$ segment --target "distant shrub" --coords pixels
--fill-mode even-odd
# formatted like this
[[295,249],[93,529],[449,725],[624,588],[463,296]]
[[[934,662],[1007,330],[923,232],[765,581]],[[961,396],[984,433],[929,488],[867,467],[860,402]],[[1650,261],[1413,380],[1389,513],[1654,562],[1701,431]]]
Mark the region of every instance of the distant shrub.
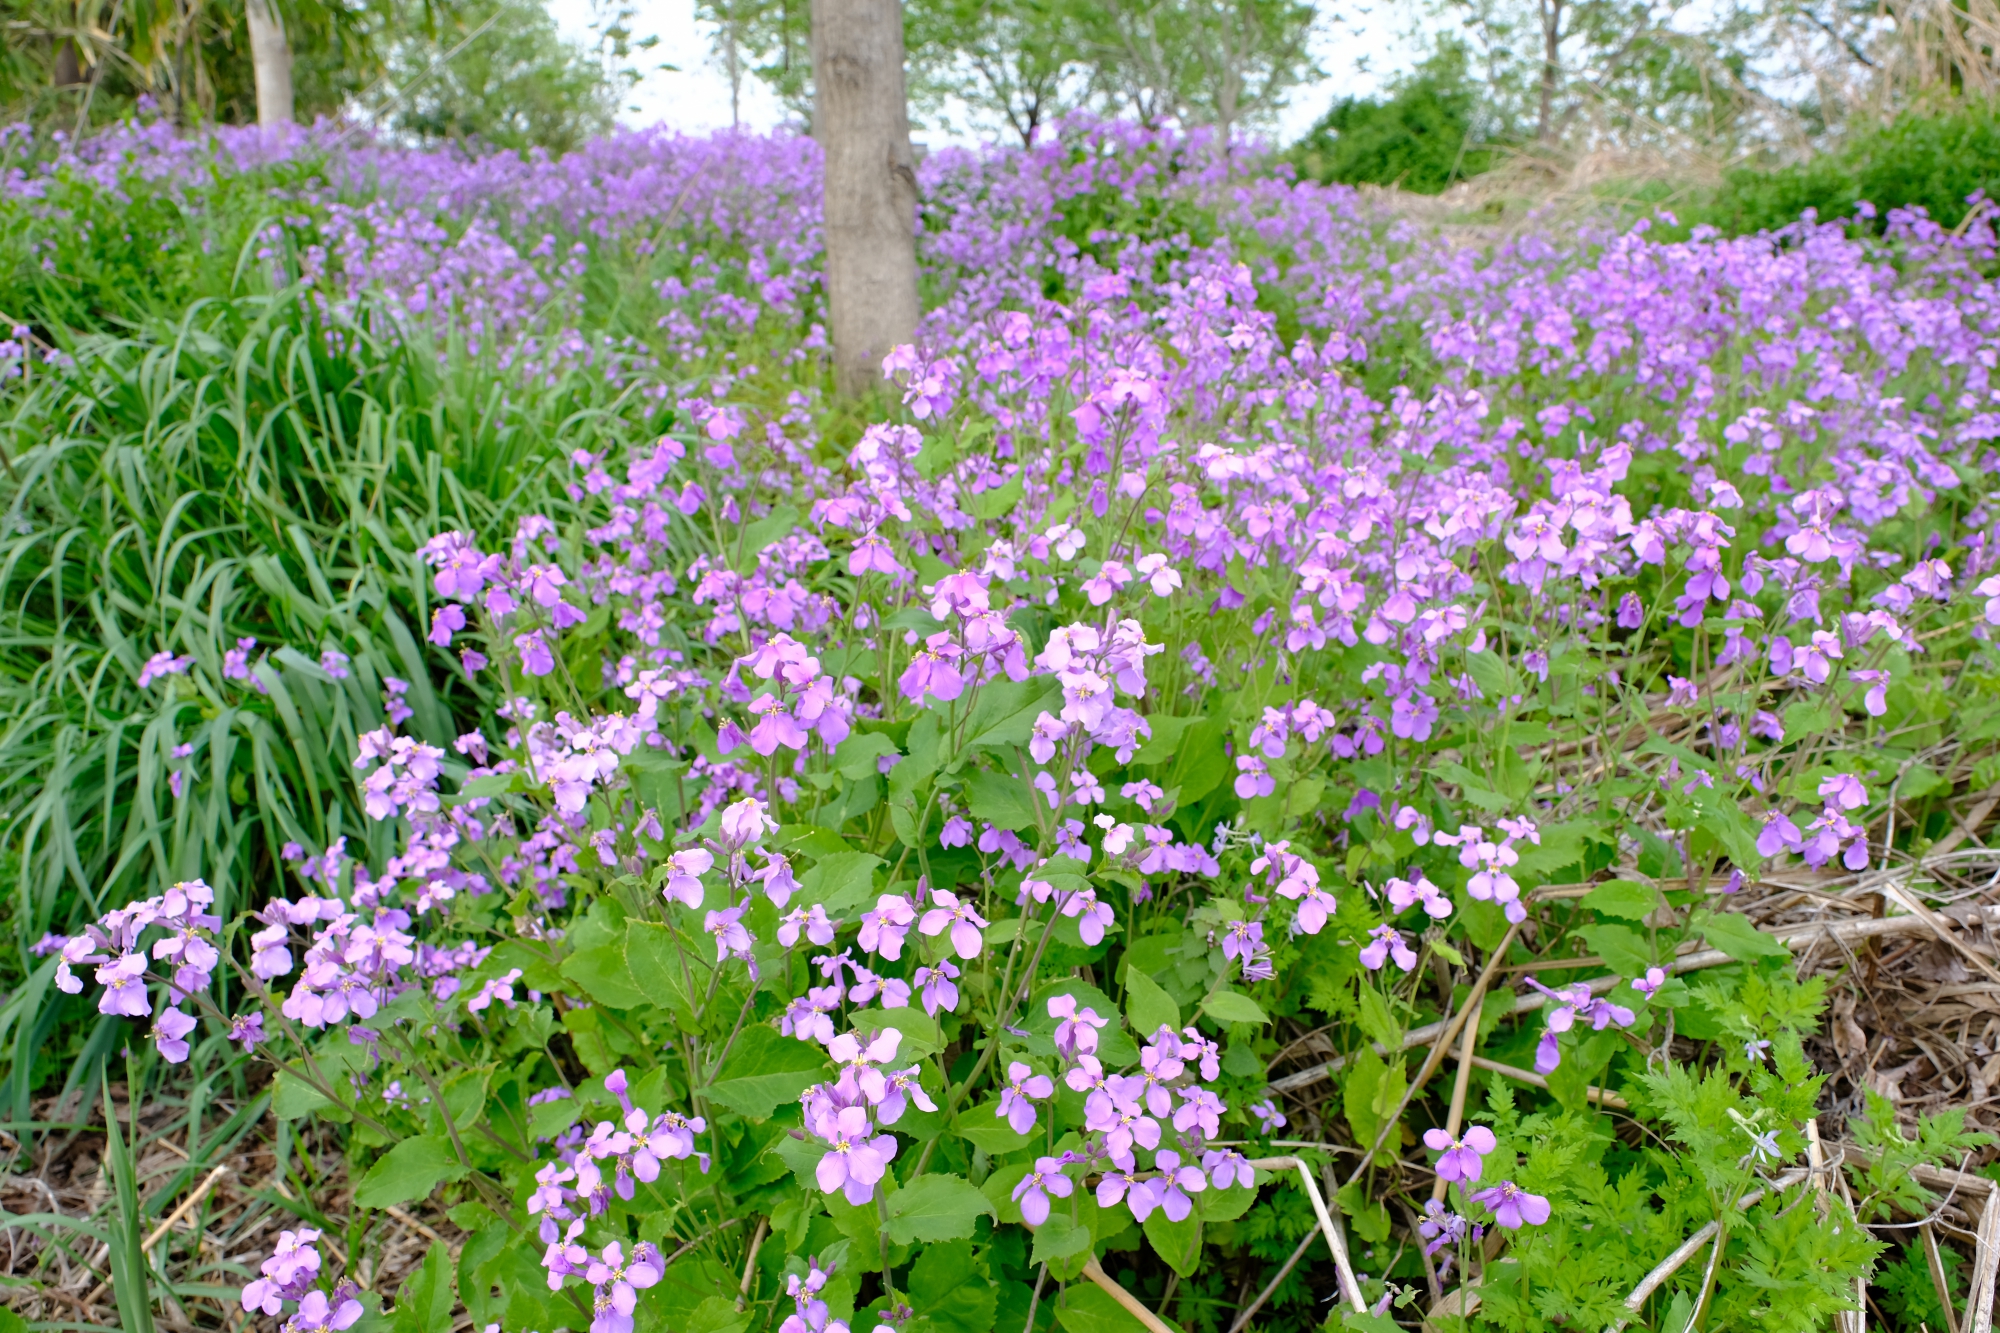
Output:
[[1701,218],[1729,233],[1743,233],[1782,226],[1795,220],[1810,206],[1824,219],[1857,217],[1857,206],[1864,201],[1875,210],[1870,229],[1878,229],[1891,209],[1921,205],[1941,226],[1954,227],[1966,216],[1968,197],[1979,191],[2000,196],[2000,116],[1993,108],[1966,106],[1940,113],[1908,114],[1853,134],[1839,149],[1782,170],[1743,169],[1730,173]]
[[1302,175],[1327,183],[1372,183],[1397,186],[1418,193],[1437,194],[1454,182],[1480,173],[1489,167],[1493,152],[1479,117],[1477,95],[1468,75],[1466,52],[1461,45],[1447,44],[1407,75],[1392,84],[1386,99],[1344,98],[1333,106],[1294,147],[1293,157]]

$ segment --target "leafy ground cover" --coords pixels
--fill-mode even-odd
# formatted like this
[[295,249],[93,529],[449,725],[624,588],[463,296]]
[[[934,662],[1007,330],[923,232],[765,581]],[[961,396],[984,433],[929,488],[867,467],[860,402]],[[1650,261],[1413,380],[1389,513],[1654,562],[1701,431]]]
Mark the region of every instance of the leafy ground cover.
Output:
[[1863,240],[1832,226],[1655,242],[1646,226],[1535,232],[1485,247],[1368,214],[1356,197],[1198,138],[1086,125],[1032,152],[936,153],[924,164],[926,325],[868,402],[832,401],[823,366],[809,142],[620,134],[553,163],[127,130],[71,148],[10,139],[5,286],[4,814],[14,948],[4,1009],[13,1308],[47,1327],[992,1329],[1827,1326],[1853,1307],[1910,1329],[1991,1314],[2000,1202],[1983,1167],[2000,1024],[1985,833],[2000,799],[1993,473],[1994,231],[1901,214]]

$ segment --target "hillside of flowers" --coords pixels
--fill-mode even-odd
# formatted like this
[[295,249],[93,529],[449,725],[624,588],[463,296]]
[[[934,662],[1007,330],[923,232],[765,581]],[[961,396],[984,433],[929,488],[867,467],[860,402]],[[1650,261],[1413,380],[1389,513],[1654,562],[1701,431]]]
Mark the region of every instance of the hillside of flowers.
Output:
[[[1254,149],[1132,126],[1075,124],[1034,150],[936,151],[922,165],[925,323],[860,402],[832,395],[820,285],[816,148],[804,138],[623,132],[555,162],[133,125],[75,145],[9,134],[0,193],[4,375],[5,822],[18,953],[0,1022],[19,1178],[92,1144],[91,1231],[30,1193],[8,1300],[35,1327],[885,1333],[1617,1328],[1989,1328],[2000,1249],[1986,1063],[2000,1048],[2000,977],[1979,905],[2000,870],[1981,842],[2000,795],[2000,563],[1990,481],[2000,463],[2000,241],[1982,213],[1952,233],[1909,213],[1875,239],[1812,223],[1728,241],[1660,217],[1546,222],[1507,236],[1419,226],[1344,188],[1302,184]],[[1949,1015],[1913,1029],[1884,995],[1918,986]]]

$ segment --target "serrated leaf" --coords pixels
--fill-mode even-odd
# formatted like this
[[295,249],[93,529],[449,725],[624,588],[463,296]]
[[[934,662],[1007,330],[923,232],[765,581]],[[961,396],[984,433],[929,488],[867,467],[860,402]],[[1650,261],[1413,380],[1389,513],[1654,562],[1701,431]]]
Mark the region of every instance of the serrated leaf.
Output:
[[397,1296],[392,1318],[393,1333],[449,1333],[455,1301],[450,1251],[444,1245],[430,1247],[422,1265],[406,1278]]
[[909,1244],[921,1238],[927,1242],[968,1238],[973,1234],[975,1221],[980,1215],[995,1216],[994,1207],[982,1192],[959,1176],[934,1174],[921,1176],[899,1190],[889,1199],[887,1231],[892,1244]]
[[1627,920],[1641,921],[1660,904],[1657,892],[1651,885],[1625,880],[1613,880],[1596,886],[1581,899],[1581,905],[1599,913]]
[[1610,968],[1621,975],[1639,976],[1653,965],[1653,954],[1645,936],[1627,927],[1608,923],[1580,927],[1575,933],[1593,952],[1604,958]]
[[939,1333],[986,1333],[993,1329],[999,1294],[967,1240],[925,1245],[910,1271],[907,1288],[913,1303]]
[[766,1025],[756,1024],[745,1028],[725,1061],[719,1077],[711,1085],[700,1090],[702,1095],[753,1120],[766,1120],[779,1104],[796,1100],[805,1089],[826,1076],[828,1068],[824,1052],[814,1043],[784,1036]]
[[1753,963],[1761,959],[1788,957],[1790,952],[1785,944],[1760,931],[1742,914],[1730,912],[1703,912],[1697,914],[1691,925],[1705,936],[1710,946],[1741,962]]
[[1035,827],[1036,813],[1031,802],[1042,799],[1036,791],[1016,778],[974,769],[965,775],[967,806],[973,818],[991,823],[997,828],[1019,830]]
[[436,1136],[423,1135],[406,1139],[392,1147],[367,1173],[355,1188],[355,1201],[365,1207],[379,1209],[427,1197],[440,1182],[461,1179],[469,1172],[449,1142]]
[[1078,1225],[1066,1214],[1056,1210],[1043,1224],[1033,1229],[1033,1244],[1030,1260],[1031,1264],[1058,1262],[1089,1250],[1094,1240],[1089,1227]]
[[279,1120],[299,1119],[336,1104],[296,1075],[282,1071],[275,1079],[271,1106],[274,1117]]
[[610,942],[574,952],[565,959],[560,969],[563,976],[578,986],[589,999],[616,1009],[629,1009],[648,1002],[647,994],[635,981],[628,967],[625,940],[621,935]]
[[891,738],[881,732],[856,732],[848,736],[836,749],[832,757],[833,768],[851,781],[878,773],[878,759],[901,753]]
[[881,858],[864,852],[844,851],[823,856],[800,876],[800,894],[803,902],[824,904],[830,916],[836,917],[857,907],[874,905],[874,871],[885,863]]
[[1200,1261],[1202,1228],[1199,1213],[1195,1211],[1178,1223],[1168,1218],[1164,1208],[1156,1208],[1146,1217],[1142,1228],[1147,1239],[1158,1256],[1184,1277],[1191,1276]]
[[1201,1010],[1219,1021],[1235,1023],[1264,1024],[1270,1021],[1263,1011],[1250,997],[1223,987],[1207,997],[1202,1003]]

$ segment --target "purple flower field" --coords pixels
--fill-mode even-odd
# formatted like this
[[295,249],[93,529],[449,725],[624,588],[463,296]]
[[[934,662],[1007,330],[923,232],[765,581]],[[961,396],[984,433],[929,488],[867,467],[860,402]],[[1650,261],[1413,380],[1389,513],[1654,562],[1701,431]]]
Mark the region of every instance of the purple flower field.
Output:
[[[368,597],[269,572],[312,552],[275,517],[227,529],[262,600],[222,615],[133,611],[99,663],[148,759],[125,780],[164,830],[229,789],[224,729],[318,725],[329,774],[288,758],[226,801],[256,814],[260,872],[209,873],[196,837],[107,902],[17,911],[41,985],[124,1021],[127,1091],[226,1068],[288,1133],[335,1125],[352,1200],[317,1199],[183,1294],[200,1327],[858,1332],[1463,1327],[1827,1328],[1864,1298],[1894,1328],[1991,1312],[2000,1238],[1984,1106],[2000,1022],[1968,999],[1994,971],[1979,910],[2000,866],[1982,842],[2000,787],[2000,569],[1989,483],[2000,460],[2000,243],[1983,215],[1951,234],[1913,214],[1862,240],[1833,224],[1730,239],[1660,217],[1435,228],[1202,136],[1079,123],[1035,150],[939,151],[922,164],[923,327],[866,400],[837,400],[827,369],[814,144],[804,138],[621,132],[556,162],[133,127],[70,148],[12,138],[0,208],[18,290],[84,296],[140,271],[196,301],[249,302],[353,374],[392,352],[446,379],[474,365],[513,460],[473,476],[459,423],[344,472],[301,460],[296,484],[366,512],[319,554]],[[16,311],[4,389],[21,421],[66,420],[61,440],[9,446],[30,478],[135,468],[76,407],[172,331],[66,331]],[[363,1264],[401,1214],[447,1237],[394,1289]],[[30,568],[56,567],[54,503],[8,497]],[[154,1319],[138,1237],[116,1286],[123,1325]],[[1911,975],[1956,1016],[1927,1028],[1877,987]],[[349,447],[323,415],[297,427],[305,460]]]

